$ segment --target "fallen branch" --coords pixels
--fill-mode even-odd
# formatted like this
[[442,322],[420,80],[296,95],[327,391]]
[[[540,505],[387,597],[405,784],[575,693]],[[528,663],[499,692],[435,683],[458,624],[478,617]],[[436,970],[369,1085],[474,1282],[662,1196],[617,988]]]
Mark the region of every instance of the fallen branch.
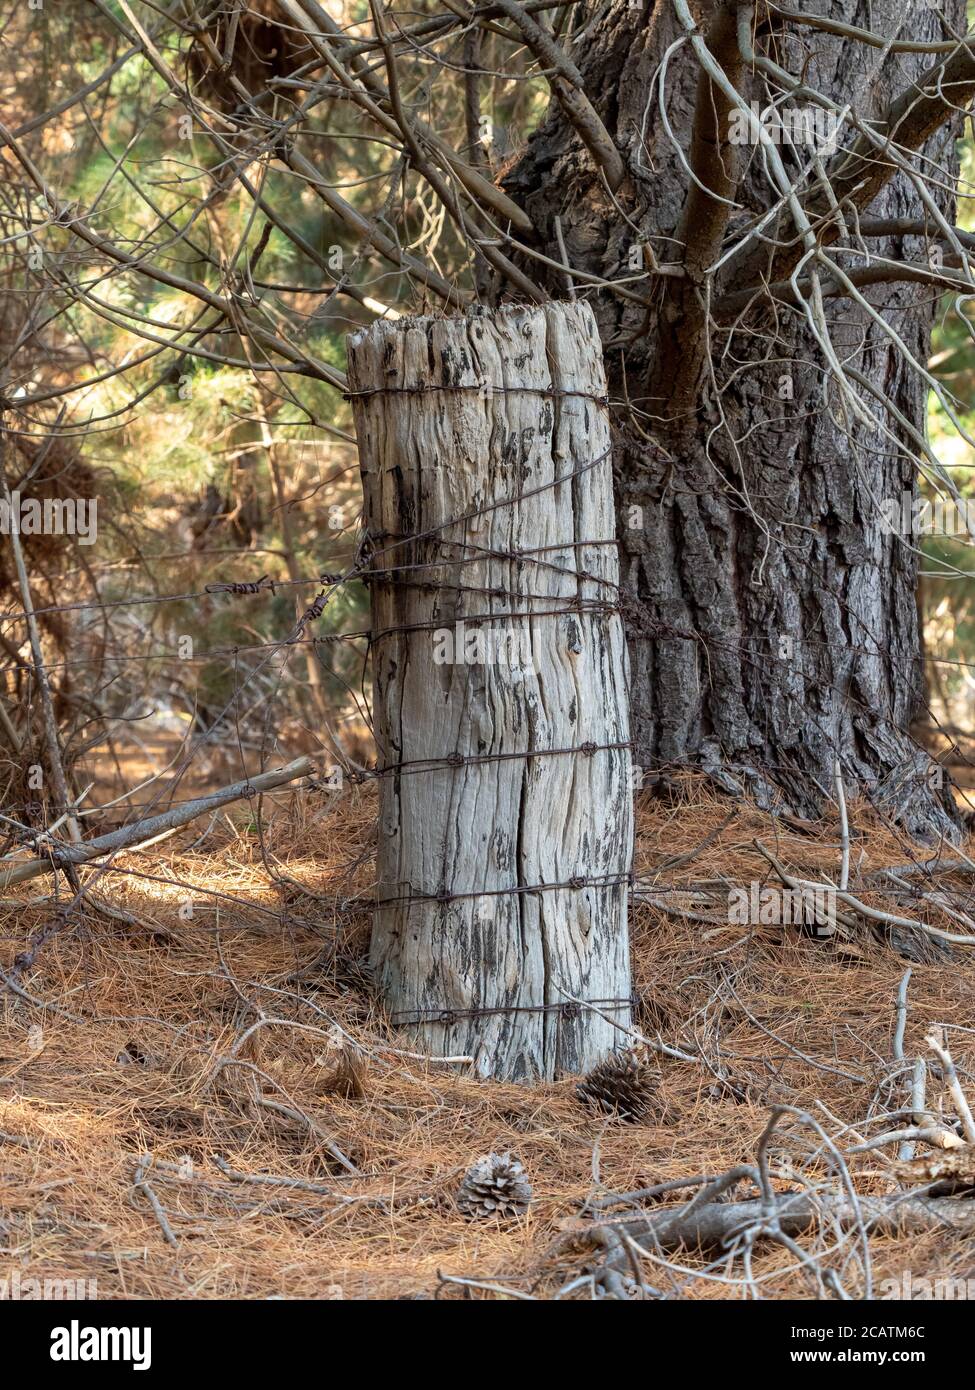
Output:
[[[874,908],[863,902],[854,895],[837,888],[827,881],[813,881],[789,875],[772,853],[756,838],[754,845],[776,870],[787,887],[835,893],[836,898],[842,903],[849,906],[865,918],[902,929],[913,930],[950,944],[975,945],[975,935],[951,933],[918,921]],[[850,925],[850,919],[837,911],[835,920],[844,925]]]
[[955,1065],[950,1052],[943,1042],[938,1029],[932,1028],[931,1032],[926,1036],[925,1041],[938,1058],[943,1069],[945,1080],[959,1115],[966,1141],[970,1144],[975,1144],[975,1121],[956,1072]]
[[[654,1252],[682,1249],[703,1250],[719,1247],[750,1228],[759,1236],[766,1227],[792,1237],[801,1234],[817,1223],[829,1218],[843,1228],[856,1227],[859,1218],[851,1201],[838,1195],[778,1194],[771,1205],[759,1199],[742,1202],[710,1202],[691,1210],[692,1205],[639,1216],[629,1215],[581,1224],[572,1231],[577,1236],[589,1229],[595,1238],[603,1228],[628,1237]],[[975,1203],[916,1195],[881,1198],[860,1195],[857,1202],[865,1225],[872,1234],[922,1233],[938,1229],[969,1235],[975,1232]]]
[[133,1192],[141,1192],[148,1203],[157,1221],[168,1244],[175,1249],[179,1249],[179,1242],[171,1226],[166,1213],[158,1197],[149,1182],[146,1175],[152,1164],[152,1156],[147,1154],[137,1163],[133,1180]]
[[[201,815],[237,800],[266,792],[311,772],[315,765],[310,757],[302,757],[284,766],[229,785],[207,796],[188,801],[167,811],[83,843],[74,845],[62,844],[52,845],[45,857],[16,863],[0,876],[0,890],[69,865],[83,865],[111,853],[140,846],[160,835],[177,829]],[[11,861],[0,861],[1,866]]]
[[231,1167],[221,1156],[217,1155],[213,1160],[221,1173],[231,1181],[237,1183],[261,1185],[327,1196],[341,1204],[351,1205],[355,1204],[375,1206],[389,1212],[389,1201],[381,1197],[368,1195],[349,1195],[337,1193],[333,1187],[292,1177],[258,1173],[254,1174],[240,1171]]

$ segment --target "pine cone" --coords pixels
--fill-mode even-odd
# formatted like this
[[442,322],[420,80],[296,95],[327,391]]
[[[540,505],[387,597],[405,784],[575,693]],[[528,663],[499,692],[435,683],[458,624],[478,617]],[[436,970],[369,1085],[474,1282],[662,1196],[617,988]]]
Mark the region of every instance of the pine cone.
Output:
[[492,1152],[477,1159],[467,1172],[457,1194],[457,1204],[462,1213],[470,1219],[498,1216],[507,1219],[523,1215],[527,1212],[532,1196],[532,1189],[521,1162],[513,1158],[510,1152],[499,1154]]
[[630,1049],[611,1056],[591,1070],[576,1087],[576,1094],[581,1101],[594,1109],[632,1123],[642,1121],[656,1108],[657,1092],[654,1071],[645,1052],[639,1049]]

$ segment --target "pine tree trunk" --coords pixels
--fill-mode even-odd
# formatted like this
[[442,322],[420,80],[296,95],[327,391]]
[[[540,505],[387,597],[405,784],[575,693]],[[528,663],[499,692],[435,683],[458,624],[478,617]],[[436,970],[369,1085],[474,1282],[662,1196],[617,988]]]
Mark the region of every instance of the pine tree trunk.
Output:
[[[646,768],[697,763],[726,785],[809,816],[828,811],[834,757],[840,759],[846,781],[914,835],[955,834],[958,820],[950,794],[908,734],[924,695],[916,604],[917,556],[882,525],[880,503],[916,488],[915,446],[889,414],[893,436],[843,416],[836,388],[800,313],[758,308],[730,333],[694,331],[695,263],[688,283],[632,277],[648,244],[659,263],[682,263],[685,239],[719,206],[691,184],[686,168],[701,89],[700,68],[668,0],[648,6],[610,6],[593,22],[576,54],[590,98],[627,159],[628,177],[613,199],[556,102],[502,185],[530,214],[545,254],[559,262],[558,218],[573,266],[626,284],[648,300],[645,309],[610,291],[580,286],[597,314],[614,408],[618,522],[632,674],[631,712],[635,762]],[[868,120],[932,62],[930,55],[900,54],[880,64],[877,49],[761,16],[757,45],[840,104],[851,100]],[[827,302],[836,351],[865,382],[863,401],[878,410],[885,399],[923,434],[926,390],[875,322],[854,304],[839,298]],[[933,7],[899,0],[832,0],[830,17],[910,39],[941,39],[945,32]],[[737,152],[724,149],[705,168],[712,188],[726,177],[737,209],[702,259],[708,262],[771,201],[754,149],[740,150],[740,183],[727,162]],[[937,297],[913,284],[880,284],[866,293],[921,362],[927,356]],[[737,56],[733,3],[694,4],[713,50],[727,41],[726,69],[746,102],[767,100],[760,80]],[[915,186],[897,174],[871,203],[870,217],[924,219]],[[878,256],[925,262],[924,239],[900,235],[870,241]],[[956,168],[951,129],[945,127],[924,146],[927,169]],[[678,389],[687,355],[700,351],[700,378],[686,397]],[[952,220],[949,175],[931,178],[933,195]],[[950,0],[942,12],[957,33],[965,30],[961,0]],[[666,129],[659,114],[660,63],[666,52]],[[741,289],[733,268],[713,288],[716,295]],[[563,292],[558,271],[542,282],[554,296]],[[784,153],[790,170],[808,156]],[[545,276],[543,263],[531,261],[531,274]]]
[[[589,1069],[615,1047],[631,1014],[626,910],[633,840],[625,640],[619,610],[609,428],[600,342],[587,305],[553,305],[509,307],[490,314],[380,322],[349,338],[349,367],[362,473],[372,601],[375,734],[383,772],[373,964],[394,1023],[434,1055],[473,1055],[482,1074],[521,1080]],[[595,1003],[601,1013],[574,1006],[571,999]]]

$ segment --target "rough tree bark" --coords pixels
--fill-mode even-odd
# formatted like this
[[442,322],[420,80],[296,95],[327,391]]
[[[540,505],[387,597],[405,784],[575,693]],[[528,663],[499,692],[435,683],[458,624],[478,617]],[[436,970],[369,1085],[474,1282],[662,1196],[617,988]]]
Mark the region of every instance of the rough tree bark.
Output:
[[[660,263],[687,261],[688,280],[645,280],[646,309],[604,290],[585,290],[597,314],[615,408],[617,504],[624,581],[633,599],[628,613],[635,762],[647,766],[697,762],[724,782],[811,816],[824,809],[838,753],[849,788],[856,785],[913,834],[952,833],[957,821],[949,793],[929,786],[929,761],[908,736],[923,693],[916,604],[916,555],[882,526],[879,502],[915,489],[915,448],[895,424],[903,446],[857,420],[844,422],[820,352],[798,314],[769,304],[705,340],[696,294],[700,276],[722,246],[771,202],[754,148],[709,150],[707,121],[695,123],[696,109],[720,122],[724,113],[688,45],[670,53],[664,99],[675,138],[712,188],[740,204],[730,215],[691,183],[659,115],[660,59],[682,34],[673,0],[604,7],[575,51],[590,101],[626,156],[627,178],[613,195],[556,101],[502,186],[530,213],[544,253],[559,262],[558,217],[573,266],[612,279],[633,273],[633,244],[648,243]],[[888,55],[853,41],[769,19],[760,8],[756,47],[841,105],[852,100],[869,120],[933,63],[930,55]],[[827,300],[837,354],[915,427],[924,429],[925,389],[875,324],[848,299]],[[831,0],[829,16],[891,36],[941,40],[946,34],[933,7],[899,0]],[[883,285],[865,292],[923,362],[938,296],[914,284]],[[733,22],[738,3],[694,3],[702,33],[747,101],[767,102],[758,79],[737,53]],[[923,207],[911,182],[900,174],[884,183],[868,206],[871,217],[923,219]],[[878,255],[924,262],[921,238],[895,236],[870,241]],[[731,262],[718,295],[754,284],[760,267]],[[923,147],[926,157],[952,167],[952,132],[944,128]],[[956,34],[965,31],[963,4],[951,0],[941,9]],[[952,216],[952,195],[934,178],[934,198]],[[782,150],[789,171],[809,152]],[[557,271],[545,282],[554,296],[564,292]]]
[[518,1079],[585,1070],[612,1050],[621,1036],[607,1017],[569,1005],[569,998],[597,1003],[610,1020],[630,1021],[626,896],[633,844],[625,643],[619,608],[609,429],[599,337],[587,305],[553,305],[377,323],[349,339],[349,366],[363,483],[373,620],[374,722],[382,775],[377,900],[371,957],[394,1021],[436,1055],[473,1054],[482,1073]]

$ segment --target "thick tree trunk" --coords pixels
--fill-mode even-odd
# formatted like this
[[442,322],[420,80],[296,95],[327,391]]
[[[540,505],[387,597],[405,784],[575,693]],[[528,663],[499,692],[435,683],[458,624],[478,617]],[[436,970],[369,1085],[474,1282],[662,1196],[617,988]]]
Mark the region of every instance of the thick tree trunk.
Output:
[[630,1021],[627,900],[633,842],[625,641],[620,617],[608,417],[599,337],[587,305],[541,307],[509,307],[491,314],[381,322],[349,338],[349,359],[371,560],[375,732],[382,771],[377,906],[371,955],[394,1022],[437,1055],[473,1054],[482,1073],[522,1080],[587,1069],[613,1049],[621,1035],[605,1016],[571,1005],[570,999],[592,1002],[611,1020]]
[[[883,527],[880,504],[915,488],[914,447],[889,414],[894,436],[844,416],[838,394],[800,313],[767,307],[703,341],[700,374],[688,404],[686,359],[693,349],[696,279],[705,268],[689,259],[690,284],[650,278],[629,286],[647,297],[646,309],[606,290],[585,290],[600,322],[616,428],[617,508],[631,660],[634,758],[642,766],[698,763],[728,786],[749,787],[761,800],[815,815],[831,793],[833,759],[838,756],[847,779],[913,834],[954,833],[957,813],[907,732],[924,696],[915,592],[916,555]],[[754,148],[735,151],[745,172],[737,184],[722,159],[698,160],[715,189],[739,203],[723,229],[706,195],[694,187],[661,119],[654,81],[662,82],[670,126],[689,161],[695,159],[694,112],[700,98],[700,66],[688,45],[671,50],[681,33],[671,0],[648,7],[614,6],[591,28],[578,58],[588,94],[628,159],[629,177],[612,199],[556,103],[503,185],[529,211],[549,256],[558,261],[557,216],[574,266],[614,280],[632,274],[641,242],[651,246],[658,262],[681,262],[690,233],[702,231],[694,252],[707,262],[772,200]],[[869,119],[931,62],[930,55],[899,54],[880,64],[877,49],[783,23],[756,36],[756,46],[841,105],[850,100]],[[925,389],[875,322],[846,299],[826,300],[837,354],[918,430],[924,430]],[[921,40],[945,36],[934,9],[897,0],[833,0],[830,17]],[[925,360],[936,297],[917,285],[876,285],[866,293],[920,360]],[[747,101],[767,102],[759,79],[737,60],[733,25],[721,22],[721,4],[694,5],[711,45],[728,47],[727,70]],[[914,185],[898,175],[873,200],[871,217],[924,217]],[[878,255],[924,261],[926,253],[919,237],[871,241]],[[924,147],[932,168],[951,168],[955,154],[947,128]],[[943,11],[957,32],[964,30],[963,6],[954,0]],[[951,217],[951,200],[939,173],[932,192]],[[788,170],[796,171],[808,152],[781,150]],[[733,265],[716,294],[740,289]],[[863,402],[882,413],[876,398],[864,388]],[[555,272],[548,282],[553,295],[563,292]]]

